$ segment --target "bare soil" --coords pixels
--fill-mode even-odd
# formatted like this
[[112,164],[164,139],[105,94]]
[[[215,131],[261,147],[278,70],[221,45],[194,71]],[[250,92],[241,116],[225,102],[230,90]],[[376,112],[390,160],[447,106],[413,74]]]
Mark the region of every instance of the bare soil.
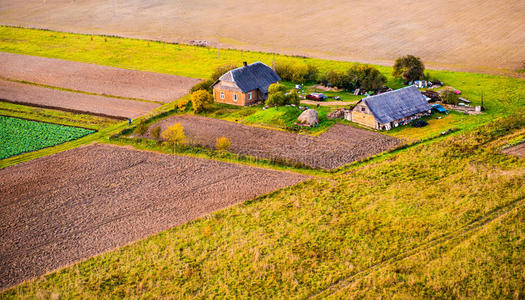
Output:
[[121,246],[229,206],[305,180],[306,176],[189,157],[166,155],[107,145],[92,145],[71,150],[8,167],[0,170],[0,259],[0,290],[20,283],[25,280]]
[[396,147],[402,143],[399,139],[387,136],[374,132],[340,124],[335,125],[319,136],[311,136],[249,126],[227,121],[191,115],[177,115],[163,120],[155,124],[150,125],[146,137],[152,138],[150,132],[155,126],[160,126],[162,131],[173,124],[180,122],[190,143],[210,148],[215,148],[217,138],[224,136],[231,140],[231,146],[230,151],[234,153],[262,158],[277,158],[295,162],[299,162],[312,167],[327,169],[333,169]]
[[179,76],[141,71],[130,70],[98,65],[57,59],[0,52],[0,77],[25,81],[52,86],[104,95],[142,99],[163,102],[170,102],[179,98],[188,93],[191,87],[201,80],[197,79]]
[[236,0],[225,3],[209,0],[196,1],[90,0],[49,0],[45,1],[1,1],[0,23],[73,32],[106,34],[178,42],[188,42],[192,40],[205,40],[211,45],[316,57],[391,65],[398,56],[413,54],[422,58],[428,68],[495,73],[502,73],[501,69],[517,69],[521,67],[525,54],[525,0],[492,1],[464,0],[415,1],[409,0],[392,1],[378,0],[361,1],[335,0],[324,1]]
[[525,158],[525,143],[522,143],[517,145],[506,149],[502,151],[504,153],[516,156],[516,157]]
[[68,111],[92,114],[97,115],[115,118],[134,118],[144,114],[160,106],[160,104],[148,102],[129,100],[84,94],[53,89],[45,88],[37,86],[2,80],[0,78],[0,100],[17,103],[48,108],[60,109]]

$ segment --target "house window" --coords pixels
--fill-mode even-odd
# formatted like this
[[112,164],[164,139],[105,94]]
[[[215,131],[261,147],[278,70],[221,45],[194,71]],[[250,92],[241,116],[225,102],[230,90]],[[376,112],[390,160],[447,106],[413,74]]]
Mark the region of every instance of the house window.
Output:
[[221,91],[220,94],[220,99],[224,99],[224,92]]
[[236,102],[237,102],[237,94],[233,94],[233,101]]
[[364,106],[363,108],[362,106],[361,111],[363,111],[364,113],[365,109]]
[[248,97],[249,100],[252,100],[252,92],[249,92]]

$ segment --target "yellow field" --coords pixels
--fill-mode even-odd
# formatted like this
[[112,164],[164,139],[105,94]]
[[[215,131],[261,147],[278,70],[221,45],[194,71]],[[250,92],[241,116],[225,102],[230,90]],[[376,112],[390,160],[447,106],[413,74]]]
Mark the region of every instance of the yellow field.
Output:
[[[394,1],[348,1],[338,0],[324,1],[232,0],[219,2],[208,0],[194,1],[86,0],[37,0],[31,1],[2,1],[0,8],[0,23],[86,33],[108,34],[182,42],[193,40],[205,40],[223,47],[240,48],[389,65],[396,57],[410,53],[422,57],[429,68],[505,74],[522,67],[522,62],[525,58],[525,0],[491,1],[468,0],[410,1],[406,0]],[[523,77],[525,73],[512,74]]]

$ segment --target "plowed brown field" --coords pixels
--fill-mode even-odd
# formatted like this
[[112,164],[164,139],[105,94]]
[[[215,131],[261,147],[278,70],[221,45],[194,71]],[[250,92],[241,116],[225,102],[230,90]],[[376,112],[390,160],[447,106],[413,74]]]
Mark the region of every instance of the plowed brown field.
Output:
[[107,145],[91,145],[63,152],[5,168],[0,171],[0,290],[45,273],[143,238],[147,236],[205,215],[217,210],[305,180],[306,176],[188,157],[166,155]]
[[181,42],[193,40],[206,40],[221,46],[373,63],[392,64],[395,58],[402,55],[413,54],[421,57],[428,67],[455,70],[499,73],[499,69],[519,69],[525,56],[525,0],[452,0],[422,1],[402,0],[396,1],[374,0],[285,1],[281,0],[185,1],[158,0],[154,1],[132,0],[48,0],[28,1],[1,1],[0,22],[5,24],[52,29],[69,32],[96,33]]
[[161,105],[156,103],[129,100],[84,94],[53,89],[15,82],[7,81],[0,79],[0,100],[4,100],[15,103],[24,104],[48,108],[61,109],[69,111],[85,113],[116,118],[134,118],[144,114]]
[[181,123],[187,136],[191,143],[211,148],[215,147],[217,137],[225,136],[231,140],[231,151],[238,154],[266,158],[279,158],[302,163],[309,166],[326,169],[331,169],[389,150],[402,143],[400,140],[374,132],[357,128],[350,126],[337,124],[319,136],[302,135],[275,130],[254,127],[216,119],[187,115],[169,117],[149,127],[149,131],[158,125],[163,130],[175,123]]
[[92,64],[49,58],[0,52],[0,77],[31,82],[51,86],[99,94],[130,98],[135,98],[163,102],[171,102],[187,94],[192,86],[200,81],[199,79],[150,72],[130,70]]

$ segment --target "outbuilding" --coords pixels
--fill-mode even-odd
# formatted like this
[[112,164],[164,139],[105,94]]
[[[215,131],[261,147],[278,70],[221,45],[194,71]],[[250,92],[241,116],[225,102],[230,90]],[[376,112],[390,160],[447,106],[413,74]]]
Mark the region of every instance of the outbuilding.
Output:
[[431,114],[432,106],[428,104],[424,95],[423,96],[415,85],[387,92],[377,95],[367,97],[359,101],[349,114],[345,114],[345,118],[351,121],[373,129],[382,130],[389,130],[400,125],[404,125],[415,119]]

